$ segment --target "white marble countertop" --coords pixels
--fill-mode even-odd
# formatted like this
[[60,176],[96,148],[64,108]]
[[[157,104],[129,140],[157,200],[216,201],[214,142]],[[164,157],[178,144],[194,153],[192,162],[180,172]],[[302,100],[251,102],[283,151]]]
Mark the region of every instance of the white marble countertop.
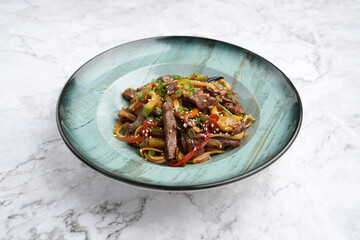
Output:
[[[337,239],[360,239],[360,57],[360,1],[239,1],[231,0],[209,1],[57,1],[19,0],[15,1],[0,1],[0,155],[0,239]],[[60,138],[55,121],[55,105],[61,89],[71,74],[87,60],[110,47],[133,40],[160,35],[197,35],[227,41],[256,52],[274,63],[290,77],[302,97],[304,112],[303,125],[297,140],[281,159],[260,173],[240,182],[217,189],[198,192],[182,193],[155,192],[118,183],[94,171],[80,162],[68,149]]]

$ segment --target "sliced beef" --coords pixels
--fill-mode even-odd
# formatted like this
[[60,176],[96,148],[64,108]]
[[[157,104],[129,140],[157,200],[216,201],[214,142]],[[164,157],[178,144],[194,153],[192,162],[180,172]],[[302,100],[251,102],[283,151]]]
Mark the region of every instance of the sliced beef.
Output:
[[[184,153],[187,153],[191,151],[200,144],[200,143],[199,139],[195,136],[192,138],[191,139],[188,135],[189,128],[187,129],[183,129],[181,133],[181,142]],[[206,150],[203,148],[196,151],[193,157],[196,157],[203,153]]]
[[209,96],[204,93],[200,91],[197,92],[196,92],[189,98],[188,99],[202,111],[210,110],[213,106],[216,106],[219,102],[220,100],[217,98]]
[[165,75],[158,78],[158,80],[160,80],[166,83],[170,83],[171,81],[171,79],[169,75]]
[[134,95],[136,91],[136,90],[132,88],[129,88],[125,90],[122,94],[122,95],[126,100],[130,101]]
[[229,111],[236,115],[241,115],[246,113],[246,112],[240,103],[239,98],[238,100],[238,95],[236,92],[232,91],[229,91],[233,94],[232,95],[230,98],[226,96],[226,97],[223,98],[223,105],[229,109]]
[[215,97],[218,96],[226,96],[227,92],[227,90],[223,89],[217,89],[213,90],[210,88],[204,88],[204,91],[208,92],[210,95]]
[[218,137],[214,138],[210,138],[208,144],[210,146],[214,146],[223,147],[227,146],[234,147],[240,146],[241,142],[241,140],[235,140],[229,139]]
[[168,96],[169,95],[171,95],[175,94],[176,90],[177,90],[177,86],[176,83],[172,83],[170,84],[166,87],[167,91]]
[[234,104],[233,102],[231,103],[227,103],[223,105],[228,108],[230,112],[231,112],[236,115],[241,115],[246,113],[246,112],[242,106],[241,105],[239,101],[237,100]]
[[231,135],[235,135],[240,133],[246,129],[245,124],[245,122],[242,122],[240,125],[236,126],[232,132],[231,131]]
[[143,109],[144,105],[142,105],[139,109],[139,114],[138,114],[136,119],[133,123],[129,124],[126,134],[127,135],[132,135],[134,134],[137,127],[143,124],[143,123],[146,119],[141,113]]
[[164,129],[165,139],[165,156],[166,160],[170,161],[171,160],[175,160],[177,155],[177,126],[176,121],[173,110],[173,106],[172,102],[165,102],[163,105],[162,109],[163,113]]
[[143,90],[144,90],[144,89],[146,85],[143,86],[138,88],[137,87],[136,91],[139,92]]

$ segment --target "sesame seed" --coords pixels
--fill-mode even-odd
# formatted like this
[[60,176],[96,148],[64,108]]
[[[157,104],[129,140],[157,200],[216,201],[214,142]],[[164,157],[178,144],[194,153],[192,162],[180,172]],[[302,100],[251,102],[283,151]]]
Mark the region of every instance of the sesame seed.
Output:
[[204,101],[203,99],[203,102],[207,102],[206,98]]
[[182,125],[185,127],[187,127],[187,124],[185,123]]
[[172,128],[169,132],[171,133],[172,132]]
[[134,97],[134,95],[129,95],[132,97]]
[[214,124],[211,124],[211,127],[214,127]]
[[195,146],[194,151],[196,151],[196,147]]
[[142,133],[145,133],[145,130],[142,130]]
[[222,145],[218,146],[221,148],[222,148]]

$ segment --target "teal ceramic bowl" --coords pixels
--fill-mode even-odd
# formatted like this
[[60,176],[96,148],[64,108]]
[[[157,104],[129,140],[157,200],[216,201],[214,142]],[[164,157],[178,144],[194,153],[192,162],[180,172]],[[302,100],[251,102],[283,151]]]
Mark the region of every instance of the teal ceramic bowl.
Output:
[[[209,188],[226,184],[242,179],[262,170],[278,159],[290,146],[298,134],[302,119],[302,107],[300,97],[290,80],[275,66],[263,58],[243,48],[227,43],[210,39],[195,37],[171,36],[145,39],[123,44],[102,53],[90,60],[78,69],[69,79],[59,97],[57,108],[57,122],[60,133],[66,144],[77,157],[89,166],[111,178],[127,183],[147,188],[167,190],[191,190]],[[169,74],[189,75],[194,72],[210,76],[224,76],[239,95],[239,99],[247,112],[252,114],[257,120],[247,131],[241,146],[225,153],[213,156],[205,163],[176,168],[159,165],[143,160],[138,154],[136,149],[113,137],[112,131],[117,119],[117,111],[128,103],[119,95],[128,87],[139,87],[159,76]]]

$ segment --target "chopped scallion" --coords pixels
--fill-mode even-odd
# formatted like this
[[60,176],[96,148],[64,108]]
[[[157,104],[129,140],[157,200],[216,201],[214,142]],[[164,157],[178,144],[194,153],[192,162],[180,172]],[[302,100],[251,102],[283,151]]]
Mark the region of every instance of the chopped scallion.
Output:
[[223,108],[224,111],[231,115],[233,115],[231,112],[219,103],[219,105],[222,109]]

